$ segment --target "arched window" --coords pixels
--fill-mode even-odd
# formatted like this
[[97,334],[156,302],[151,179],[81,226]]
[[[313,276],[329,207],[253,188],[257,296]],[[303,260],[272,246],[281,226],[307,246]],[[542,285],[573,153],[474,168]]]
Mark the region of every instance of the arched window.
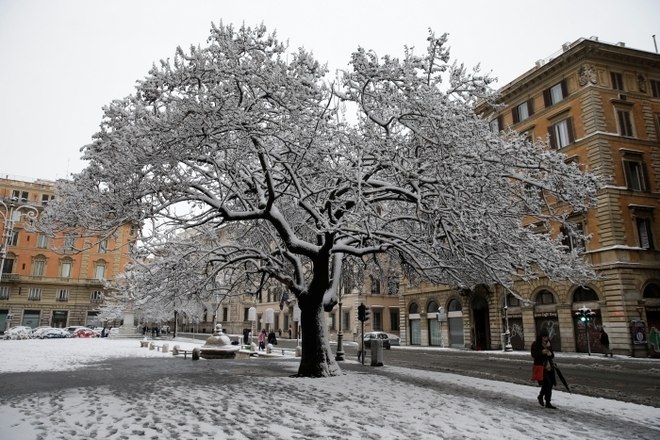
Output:
[[43,276],[45,272],[46,262],[46,258],[45,256],[40,254],[40,255],[35,256],[32,262],[32,275],[35,276]]
[[416,303],[412,303],[409,307],[409,314],[418,314],[419,312],[419,305]]
[[654,299],[660,299],[660,287],[658,284],[652,283],[651,282],[644,290],[643,294],[643,298],[649,299],[653,298]]
[[541,291],[537,293],[536,298],[536,302],[535,300],[536,305],[540,305],[553,304],[555,303],[555,299],[553,294],[550,291],[546,290],[541,290]]
[[510,293],[508,293],[506,297],[506,305],[509,307],[519,307],[521,306],[521,302],[517,297]]
[[598,301],[598,297],[596,293],[592,289],[588,287],[580,287],[574,291],[573,298],[574,302],[587,302]]
[[448,306],[448,310],[449,312],[456,311],[461,311],[462,309],[461,303],[457,300],[456,299],[452,299],[449,303]]
[[435,301],[431,301],[428,305],[427,308],[427,312],[430,313],[437,313],[439,308],[437,303]]

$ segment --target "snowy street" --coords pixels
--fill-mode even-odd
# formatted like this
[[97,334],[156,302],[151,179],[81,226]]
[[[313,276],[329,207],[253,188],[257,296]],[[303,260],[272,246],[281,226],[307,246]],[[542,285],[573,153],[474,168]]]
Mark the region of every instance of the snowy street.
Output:
[[[109,339],[65,339],[49,341],[0,341],[4,359],[0,371],[2,439],[201,439],[310,439],[315,438],[352,439],[459,439],[524,439],[621,438],[654,439],[660,437],[660,409],[646,406],[566,393],[557,388],[552,402],[560,408],[554,411],[539,407],[535,398],[539,388],[441,373],[386,366],[377,369],[350,361],[342,363],[344,374],[338,378],[304,379],[289,377],[297,371],[298,359],[289,357],[255,358],[244,360],[193,360],[139,347],[139,340]],[[183,348],[192,348],[194,343],[176,342]]]

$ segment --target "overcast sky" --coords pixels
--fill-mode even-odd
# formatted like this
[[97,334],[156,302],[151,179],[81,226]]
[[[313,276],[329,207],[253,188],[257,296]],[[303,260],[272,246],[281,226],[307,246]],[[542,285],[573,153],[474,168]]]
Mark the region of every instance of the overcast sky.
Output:
[[480,63],[483,70],[498,78],[500,87],[533,67],[536,60],[548,57],[560,49],[562,44],[583,37],[598,36],[601,41],[613,43],[624,41],[628,47],[655,52],[653,34],[660,41],[660,0],[561,0],[545,1],[523,0],[417,0],[347,0],[322,1],[245,0],[241,1],[179,0],[0,0],[0,83],[4,87],[0,104],[0,175],[49,179],[63,178],[82,169],[80,150],[98,129],[103,107],[112,100],[131,94],[136,80],[144,77],[153,62],[173,56],[176,47],[205,44],[211,22],[254,25],[262,22],[293,47],[304,46],[333,70],[345,67],[353,50],[360,46],[384,54],[402,56],[404,45],[415,46],[422,52],[429,27],[439,34],[448,32],[453,57],[471,67]]

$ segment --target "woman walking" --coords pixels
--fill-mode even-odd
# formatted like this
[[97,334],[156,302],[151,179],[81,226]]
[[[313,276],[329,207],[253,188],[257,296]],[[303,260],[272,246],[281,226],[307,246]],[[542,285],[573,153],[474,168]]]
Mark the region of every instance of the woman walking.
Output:
[[543,328],[531,346],[531,354],[533,358],[533,380],[537,380],[542,389],[537,398],[540,405],[550,409],[557,409],[551,403],[552,393],[552,389],[556,382],[553,362],[554,354],[551,347],[548,330]]

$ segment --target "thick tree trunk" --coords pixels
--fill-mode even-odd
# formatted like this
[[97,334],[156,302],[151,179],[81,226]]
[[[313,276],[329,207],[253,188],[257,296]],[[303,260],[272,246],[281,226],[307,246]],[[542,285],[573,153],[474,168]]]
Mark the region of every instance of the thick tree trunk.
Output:
[[324,377],[335,376],[341,373],[340,369],[332,354],[327,334],[323,310],[321,303],[314,301],[300,302],[299,306],[301,310],[302,350],[301,364],[299,365],[298,376],[309,377]]

